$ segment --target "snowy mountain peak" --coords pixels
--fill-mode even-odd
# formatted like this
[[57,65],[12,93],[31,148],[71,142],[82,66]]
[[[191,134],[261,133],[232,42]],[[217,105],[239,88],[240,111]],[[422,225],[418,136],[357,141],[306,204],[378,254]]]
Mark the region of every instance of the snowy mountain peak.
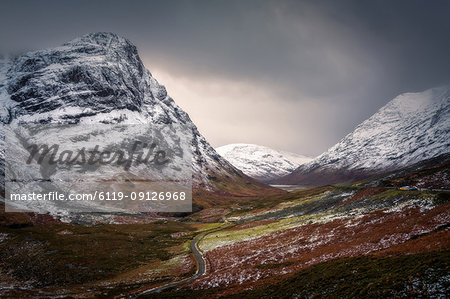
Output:
[[450,86],[443,86],[416,93],[405,93],[392,100],[371,117],[356,127],[354,131],[346,136],[338,143],[312,161],[300,167],[293,173],[279,180],[285,183],[316,184],[329,183],[349,179],[364,177],[368,175],[401,168],[418,162],[450,152]]
[[310,161],[312,158],[288,152],[279,151],[263,146],[252,144],[230,144],[215,149],[218,153],[233,165],[251,177],[264,181],[267,181],[288,174],[294,170],[300,165]]
[[[26,53],[0,65],[0,126],[14,122],[35,123],[115,123],[134,124],[139,123],[166,124],[182,124],[192,131],[191,147],[193,155],[192,163],[194,186],[212,191],[222,188],[226,190],[256,191],[270,188],[244,175],[216,153],[197,129],[188,116],[173,100],[167,93],[165,87],[161,85],[144,66],[134,45],[126,39],[112,33],[101,32],[88,34],[58,47]],[[211,183],[210,177],[215,179],[228,178],[222,185]],[[240,184],[240,188],[228,188],[227,184]],[[3,157],[3,148],[0,146],[0,163]]]

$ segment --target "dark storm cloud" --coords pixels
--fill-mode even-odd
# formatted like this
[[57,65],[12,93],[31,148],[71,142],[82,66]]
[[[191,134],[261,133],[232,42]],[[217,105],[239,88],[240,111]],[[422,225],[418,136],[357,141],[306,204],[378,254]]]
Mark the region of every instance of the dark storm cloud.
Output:
[[[159,69],[178,78],[172,84],[180,84],[182,78],[187,86],[196,86],[199,91],[211,82],[229,82],[230,86],[236,81],[261,92],[233,92],[229,96],[241,96],[241,106],[230,99],[230,105],[236,105],[245,112],[242,116],[247,121],[223,114],[223,122],[230,119],[239,123],[249,131],[237,141],[232,128],[224,130],[227,125],[215,117],[216,124],[208,123],[204,114],[197,114],[194,101],[200,101],[209,109],[221,105],[218,94],[227,94],[228,89],[211,91],[210,98],[200,99],[200,92],[193,92],[189,101],[180,100],[204,133],[216,145],[231,142],[256,142],[301,153],[318,154],[337,141],[354,127],[399,93],[426,89],[450,81],[450,23],[448,16],[450,1],[415,1],[411,0],[361,1],[207,1],[5,1],[0,4],[0,36],[2,52],[13,52],[55,46],[82,34],[95,31],[112,31],[127,37],[137,45],[147,67]],[[258,126],[251,104],[280,112],[272,116],[267,112],[265,123],[273,127],[309,127],[304,131],[295,130],[284,133],[258,134]],[[298,115],[282,108],[284,104],[287,109],[298,108]],[[267,104],[261,105],[260,100],[265,94]],[[226,97],[219,97],[221,101],[227,101]]]

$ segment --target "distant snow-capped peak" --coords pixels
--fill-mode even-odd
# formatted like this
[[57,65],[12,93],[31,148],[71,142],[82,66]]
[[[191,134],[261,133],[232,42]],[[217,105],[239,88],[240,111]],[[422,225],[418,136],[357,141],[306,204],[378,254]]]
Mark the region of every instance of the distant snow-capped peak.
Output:
[[230,144],[216,148],[216,151],[233,165],[251,177],[261,180],[266,181],[288,174],[301,165],[312,160],[312,158],[297,154],[288,152],[275,150],[267,147],[253,144]]

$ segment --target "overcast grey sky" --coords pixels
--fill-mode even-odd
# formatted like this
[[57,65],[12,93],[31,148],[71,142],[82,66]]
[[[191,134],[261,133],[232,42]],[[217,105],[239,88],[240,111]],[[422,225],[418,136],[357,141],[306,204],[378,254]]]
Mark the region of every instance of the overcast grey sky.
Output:
[[175,1],[16,1],[0,1],[0,52],[7,53],[52,47],[89,32],[108,31],[118,33],[135,43],[146,66],[160,82],[166,86],[170,95],[186,111],[214,147],[230,143],[254,143],[313,156],[321,153],[338,141],[387,102],[400,93],[418,91],[450,82],[450,1],[422,1],[406,0],[366,1],[362,0],[304,1],[209,0]]

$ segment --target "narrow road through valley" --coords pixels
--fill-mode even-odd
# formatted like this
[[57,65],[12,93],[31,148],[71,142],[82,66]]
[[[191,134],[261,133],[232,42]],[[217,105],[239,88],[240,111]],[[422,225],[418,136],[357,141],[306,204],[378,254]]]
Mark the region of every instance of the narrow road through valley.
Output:
[[215,229],[204,232],[195,237],[190,243],[190,248],[196,261],[197,265],[197,272],[192,276],[188,278],[183,280],[170,283],[157,287],[136,293],[131,297],[134,298],[148,294],[153,293],[158,293],[170,288],[181,286],[194,280],[206,273],[206,261],[202,253],[198,247],[199,241],[208,234],[221,230],[225,228],[230,227],[230,223]]

